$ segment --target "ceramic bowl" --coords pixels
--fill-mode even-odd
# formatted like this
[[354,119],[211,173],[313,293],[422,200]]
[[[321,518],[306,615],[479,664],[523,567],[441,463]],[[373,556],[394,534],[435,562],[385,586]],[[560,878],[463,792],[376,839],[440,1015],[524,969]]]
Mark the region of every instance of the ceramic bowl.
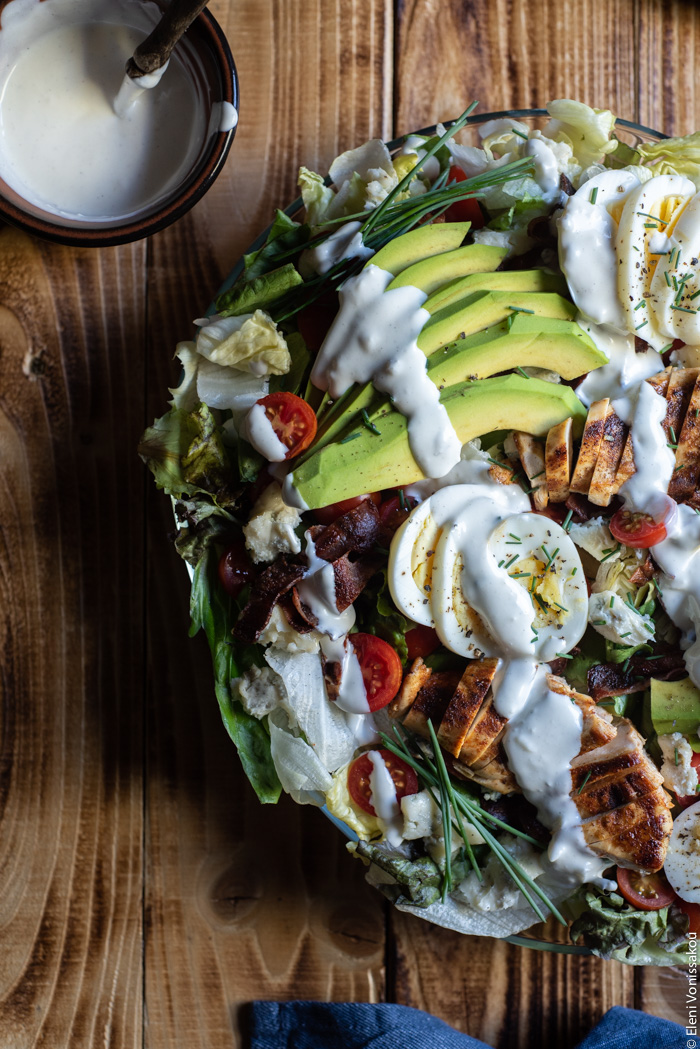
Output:
[[[67,218],[31,204],[0,178],[0,219],[40,238],[67,245],[104,247],[142,239],[156,233],[177,220],[196,204],[209,189],[222,170],[235,136],[235,126],[220,131],[226,102],[239,111],[239,82],[233,57],[223,30],[206,9],[193,23],[177,45],[174,53],[192,79],[207,122],[202,144],[192,166],[182,182],[169,193],[130,216],[104,220]],[[158,7],[166,8],[165,0],[157,0]]]

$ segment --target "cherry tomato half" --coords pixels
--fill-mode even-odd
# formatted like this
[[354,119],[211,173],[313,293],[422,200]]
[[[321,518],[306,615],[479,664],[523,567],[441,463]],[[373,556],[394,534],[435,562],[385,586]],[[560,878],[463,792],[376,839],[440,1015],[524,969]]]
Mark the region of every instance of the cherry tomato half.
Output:
[[[352,799],[362,810],[371,815],[377,815],[371,803],[371,794],[370,777],[374,767],[370,754],[366,753],[353,761],[348,770],[348,789]],[[382,756],[394,782],[397,800],[399,803],[402,797],[417,793],[419,789],[417,774],[407,763],[386,749],[381,749],[377,752]]]
[[643,874],[618,866],[616,875],[619,889],[624,898],[637,909],[646,911],[659,910],[669,905],[677,899],[676,894],[670,886],[662,873]]
[[371,500],[378,508],[381,501],[380,493],[364,494],[334,503],[327,506],[315,509],[313,512],[316,519],[320,524],[330,524],[344,514],[357,507],[365,500]]
[[405,636],[407,647],[408,662],[412,662],[419,657],[424,658],[432,653],[439,647],[440,643],[437,633],[434,628],[423,625],[418,625],[407,632]]
[[397,494],[393,495],[381,502],[379,509],[380,522],[383,530],[388,533],[393,534],[407,518],[412,510],[417,504],[417,499],[399,494],[401,490],[397,490]]
[[[452,222],[470,222],[474,230],[482,228],[485,224],[485,219],[479,202],[474,198],[468,198],[452,204],[445,212],[445,221]],[[449,181],[456,182],[464,181],[468,177],[459,165],[451,165],[449,175]]]
[[357,633],[348,635],[360,665],[370,710],[375,711],[387,705],[396,695],[401,685],[402,677],[402,664],[397,652],[391,645],[372,634]]
[[256,571],[246,549],[244,541],[239,539],[234,541],[224,552],[219,560],[218,571],[220,581],[223,588],[230,597],[237,597],[241,590],[255,578]]
[[641,512],[635,512],[622,508],[613,515],[610,524],[610,530],[614,538],[619,542],[631,547],[642,548],[648,548],[657,544],[666,538],[667,532],[664,522],[657,523],[649,514]]
[[680,910],[688,916],[689,920],[689,927],[688,932],[696,935],[700,935],[700,904],[690,903],[678,898],[676,904]]
[[301,397],[286,391],[280,391],[261,398],[257,403],[262,405],[269,420],[278,438],[288,449],[284,459],[289,459],[299,454],[309,446],[316,435],[317,423],[314,411]]

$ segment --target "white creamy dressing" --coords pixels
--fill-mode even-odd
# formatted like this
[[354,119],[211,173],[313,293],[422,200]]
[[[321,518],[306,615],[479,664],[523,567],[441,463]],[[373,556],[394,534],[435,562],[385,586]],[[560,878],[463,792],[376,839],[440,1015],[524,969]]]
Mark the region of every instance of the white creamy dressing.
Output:
[[572,797],[571,763],[581,750],[582,715],[580,709],[567,696],[550,690],[547,681],[548,667],[523,657],[501,664],[493,684],[494,703],[498,712],[510,720],[503,740],[509,765],[528,800],[536,807],[539,821],[553,832],[548,851],[548,859],[558,879],[572,886],[583,882],[600,881],[609,861],[595,854],[586,844],[581,826],[581,818]]
[[327,239],[316,246],[307,250],[304,254],[305,263],[315,272],[321,275],[325,274],[344,259],[359,258],[364,260],[370,258],[374,253],[373,249],[366,247],[363,241],[361,231],[361,223],[355,220],[343,224],[332,233]]
[[208,129],[203,102],[191,76],[174,53],[165,80],[152,90],[126,89],[132,96],[121,117],[113,111],[127,60],[162,14],[155,4],[121,0],[13,0],[3,11],[0,38],[0,177],[29,204],[65,217],[103,222],[131,216],[165,198],[182,182],[198,158]]
[[322,345],[311,374],[311,380],[317,388],[327,391],[335,401],[354,383],[364,384],[371,382],[377,390],[387,394],[396,408],[407,418],[408,435],[411,452],[426,477],[441,477],[460,461],[461,443],[439,398],[439,391],[427,374],[427,359],[416,343],[417,337],[431,315],[421,307],[427,296],[423,291],[410,285],[385,291],[394,276],[371,263],[356,276],[347,280],[340,291],[340,309]]
[[327,661],[339,663],[341,667],[341,679],[338,694],[335,701],[337,707],[350,714],[356,714],[365,715],[371,712],[361,668],[357,655],[350,639],[345,637],[333,639],[324,636],[320,644]]
[[237,127],[239,116],[236,107],[231,103],[227,101],[222,101],[218,126],[219,133],[227,133]]
[[125,73],[121,86],[114,101],[114,111],[120,119],[125,118],[129,109],[142,95],[144,91],[151,90],[158,86],[168,67],[170,60],[168,59],[160,68],[150,73],[143,74],[137,77],[132,77]]
[[658,520],[666,520],[673,502],[666,493],[675,467],[674,451],[668,447],[668,440],[662,425],[666,415],[667,400],[645,381],[641,381],[629,396],[614,401],[613,406],[617,414],[631,426],[632,442],[635,466],[635,472],[623,485],[620,492],[628,509],[645,511]]
[[403,819],[394,781],[383,757],[378,751],[369,751],[368,755],[373,767],[370,777],[370,803],[374,809],[377,817],[385,823],[385,835],[390,844],[399,845],[403,839]]
[[280,462],[285,459],[288,449],[278,437],[266,412],[265,406],[256,402],[250,409],[244,419],[241,428],[242,434],[256,450],[270,462]]
[[317,629],[332,640],[344,637],[355,623],[355,611],[352,604],[342,613],[338,612],[336,597],[334,569],[332,563],[326,561],[317,555],[314,542],[311,533],[307,531],[305,552],[308,565],[305,575],[297,585],[298,594],[303,603],[311,610],[318,620]]
[[574,392],[586,407],[598,400],[608,397],[612,400],[623,397],[631,387],[635,387],[643,380],[663,370],[663,362],[660,354],[648,347],[644,352],[636,352],[634,335],[619,332],[609,326],[594,324],[581,316],[576,319],[598,348],[607,355],[609,363],[588,373]]
[[559,259],[574,302],[585,317],[596,324],[609,324],[625,332],[626,317],[617,293],[617,259],[615,251],[617,224],[609,209],[620,204],[634,186],[639,185],[639,180],[630,172],[605,171],[587,181],[567,200],[565,209],[559,219]]
[[525,154],[534,159],[534,177],[542,190],[544,199],[550,201],[556,199],[560,192],[560,173],[556,156],[546,141],[540,138],[528,138]]

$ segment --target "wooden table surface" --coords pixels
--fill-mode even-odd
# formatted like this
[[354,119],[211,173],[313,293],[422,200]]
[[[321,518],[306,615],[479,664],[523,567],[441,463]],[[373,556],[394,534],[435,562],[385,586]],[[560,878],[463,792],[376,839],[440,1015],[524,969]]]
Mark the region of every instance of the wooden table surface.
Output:
[[207,197],[186,218],[149,241],[113,249],[79,250],[45,245],[7,227],[0,231],[0,1048],[223,1049],[244,1044],[245,1003],[253,998],[393,1001],[424,1008],[496,1047],[570,1047],[615,1003],[682,1020],[685,982],[681,974],[530,951],[485,939],[469,939],[393,912],[363,881],[363,871],[319,812],[288,801],[262,809],[244,779],[219,718],[204,639],[186,640],[188,579],[168,539],[173,526],[167,499],[156,492],[135,451],[140,432],[163,408],[178,371],[171,355],[243,249],[271,218],[271,208],[293,199],[299,163],[323,171],[337,153],[372,136],[390,137],[456,115],[475,97],[484,111],[540,105],[566,95],[677,135],[700,127],[700,9],[687,0],[380,0],[212,0],[210,7],[230,38],[241,78],[241,123],[225,171]]

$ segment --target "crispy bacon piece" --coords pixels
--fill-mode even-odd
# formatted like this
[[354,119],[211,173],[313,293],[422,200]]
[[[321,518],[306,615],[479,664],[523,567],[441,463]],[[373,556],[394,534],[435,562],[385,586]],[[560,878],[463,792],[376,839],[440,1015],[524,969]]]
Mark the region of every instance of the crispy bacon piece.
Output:
[[372,554],[361,557],[351,562],[347,554],[333,562],[335,586],[335,596],[338,612],[342,612],[352,604],[362,591],[370,579],[384,564],[385,558],[377,554]]
[[370,500],[365,500],[356,507],[344,514],[331,524],[323,526],[314,526],[309,530],[317,556],[332,563],[349,553],[361,554],[367,552],[377,541],[379,534],[379,515],[375,504]]
[[304,573],[304,565],[297,563],[290,563],[282,555],[257,577],[249,600],[242,612],[233,630],[233,635],[236,640],[246,643],[255,642],[268,624],[275,604],[284,595],[300,580]]
[[596,665],[590,668],[587,675],[588,689],[594,701],[644,690],[649,687],[649,683],[652,677],[661,680],[670,680],[685,676],[686,670],[682,654],[678,652],[667,652],[655,657],[634,656],[627,662],[619,664],[609,663]]

